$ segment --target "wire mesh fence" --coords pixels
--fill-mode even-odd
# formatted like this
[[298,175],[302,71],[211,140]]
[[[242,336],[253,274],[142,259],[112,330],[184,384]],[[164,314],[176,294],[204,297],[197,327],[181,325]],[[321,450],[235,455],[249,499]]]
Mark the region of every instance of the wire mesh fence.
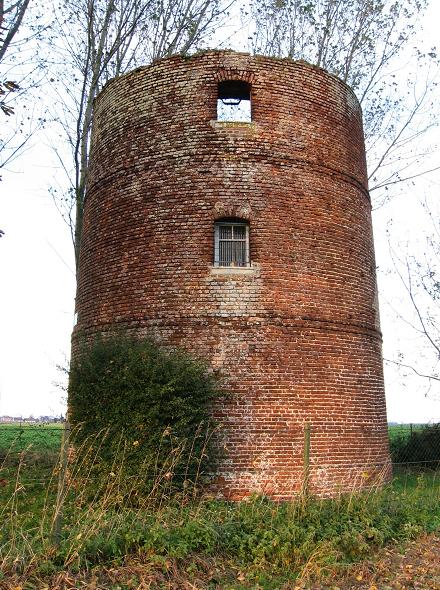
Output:
[[431,424],[415,424],[395,425],[389,426],[390,449],[392,461],[395,469],[401,469],[436,470],[440,469],[440,423],[433,423]]
[[[59,461],[63,435],[63,430],[68,426],[64,423],[23,423],[0,424],[0,467],[17,465],[24,462],[28,465],[54,466]],[[435,471],[440,470],[440,423],[408,424],[388,425],[391,459],[395,471],[409,470],[428,471]]]

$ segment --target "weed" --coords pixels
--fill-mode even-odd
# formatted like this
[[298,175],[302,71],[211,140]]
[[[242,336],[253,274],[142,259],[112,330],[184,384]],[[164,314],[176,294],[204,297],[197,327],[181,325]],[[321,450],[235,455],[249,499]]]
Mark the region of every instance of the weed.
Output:
[[[389,543],[413,538],[424,531],[440,530],[440,487],[436,474],[400,474],[393,484],[381,489],[326,499],[300,497],[289,502],[276,503],[263,496],[256,496],[245,502],[237,503],[208,499],[196,493],[197,482],[172,495],[165,468],[156,469],[153,484],[145,496],[138,492],[146,473],[141,470],[125,482],[123,464],[127,445],[122,438],[111,466],[107,464],[107,478],[95,479],[93,469],[97,459],[97,440],[90,444],[86,441],[69,456],[68,468],[63,472],[61,461],[53,469],[26,463],[24,452],[17,466],[3,465],[0,478],[7,483],[0,488],[0,568],[4,576],[33,580],[35,587],[43,587],[42,581],[67,570],[71,576],[106,566],[110,568],[135,558],[167,578],[174,563],[195,580],[200,574],[213,580],[212,587],[235,588],[281,588],[294,580],[301,586],[310,576],[318,576],[339,564],[362,559]],[[213,570],[219,558],[229,564],[229,571],[207,574]],[[61,514],[59,534],[54,537],[54,523]]]

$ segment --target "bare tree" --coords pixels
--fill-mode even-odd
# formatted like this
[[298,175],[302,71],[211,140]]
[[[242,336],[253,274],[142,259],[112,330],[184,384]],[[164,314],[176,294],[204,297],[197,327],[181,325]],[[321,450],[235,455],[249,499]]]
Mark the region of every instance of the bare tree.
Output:
[[[427,0],[251,0],[250,17],[255,26],[250,45],[255,53],[305,60],[321,67],[338,76],[355,90],[363,109],[370,174],[370,189],[379,205],[386,200],[388,187],[429,171],[420,167],[420,160],[426,150],[417,151],[416,140],[437,123],[434,107],[437,103],[435,74],[431,75],[428,67],[426,77],[421,76],[422,66],[432,62],[438,68],[436,49],[430,49],[424,53],[416,50],[414,55],[409,54],[409,42],[415,33],[419,16],[427,6]],[[404,65],[397,66],[397,57]]]
[[29,4],[29,0],[13,0],[5,4],[5,0],[0,0],[0,30],[1,34],[0,41],[0,63],[13,42],[14,38],[17,34],[20,27]]
[[[32,92],[38,84],[41,62],[38,58],[38,42],[43,31],[48,26],[41,22],[42,15],[41,6],[35,8],[29,0],[0,0],[0,109],[7,119],[3,121],[0,142],[0,168],[4,167],[11,162],[22,153],[31,136],[43,124],[43,117],[37,115],[34,108],[35,96],[31,98]],[[15,107],[19,103],[22,111],[18,114]]]
[[137,44],[136,36],[141,18],[149,6],[136,1],[112,0],[105,1],[95,0],[79,0],[73,3],[65,2],[57,16],[58,44],[56,54],[66,72],[58,72],[58,99],[63,111],[57,115],[71,152],[72,162],[66,162],[63,156],[60,160],[69,178],[69,196],[65,201],[74,216],[71,224],[76,261],[78,261],[89,154],[89,148],[93,103],[94,98],[113,72],[116,76],[122,72],[126,55],[130,47]]
[[255,32],[251,41],[253,50],[268,55],[284,56],[294,59],[304,59],[333,73],[352,86],[356,90],[360,89],[361,101],[383,72],[383,68],[398,54],[414,29],[413,16],[427,3],[423,0],[400,0],[386,3],[378,0],[253,0],[251,8],[255,23]]
[[[14,108],[11,104],[11,98],[19,90],[19,86],[16,80],[5,79],[4,64],[4,59],[7,52],[11,47],[21,25],[30,0],[12,1],[5,3],[5,0],[0,0],[0,65],[1,69],[0,80],[0,108],[4,115],[11,116],[14,112]],[[11,141],[11,137],[0,137],[0,152],[4,151]],[[21,146],[14,146],[12,153],[12,158]],[[5,164],[5,159],[0,160],[0,168]],[[6,160],[11,160],[11,153]]]
[[[410,245],[401,243],[393,247],[389,241],[390,258],[393,264],[393,271],[399,279],[406,301],[409,305],[409,311],[398,311],[399,319],[404,322],[416,336],[420,344],[415,355],[414,350],[399,353],[398,357],[386,361],[410,370],[415,374],[426,379],[431,382],[440,382],[440,220],[438,203],[430,204],[430,200],[426,196],[422,203],[423,211],[426,219],[425,228],[427,232],[425,236],[418,230],[413,237],[414,242]],[[420,355],[419,350],[424,350],[426,359]],[[427,363],[431,366],[427,371],[425,367]]]
[[217,0],[64,0],[57,15],[57,35],[53,51],[59,63],[54,63],[54,72],[58,69],[57,86],[59,110],[56,117],[61,125],[62,133],[70,147],[71,159],[65,159],[62,150],[58,150],[60,162],[68,177],[69,187],[67,196],[61,191],[62,197],[57,202],[63,204],[63,210],[72,231],[76,263],[78,265],[89,158],[89,147],[94,98],[110,78],[119,76],[126,71],[155,59],[177,53],[185,53],[197,48],[209,35],[222,18],[227,8]]

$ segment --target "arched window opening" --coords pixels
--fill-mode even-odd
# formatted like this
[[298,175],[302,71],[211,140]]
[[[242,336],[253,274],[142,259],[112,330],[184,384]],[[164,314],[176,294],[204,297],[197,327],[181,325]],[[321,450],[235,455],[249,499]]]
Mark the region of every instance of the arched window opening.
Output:
[[217,121],[236,122],[251,122],[251,88],[249,83],[239,80],[225,80],[218,83],[217,116]]
[[245,267],[250,266],[249,237],[249,224],[245,221],[237,219],[223,219],[215,222],[214,243],[214,266],[227,267]]

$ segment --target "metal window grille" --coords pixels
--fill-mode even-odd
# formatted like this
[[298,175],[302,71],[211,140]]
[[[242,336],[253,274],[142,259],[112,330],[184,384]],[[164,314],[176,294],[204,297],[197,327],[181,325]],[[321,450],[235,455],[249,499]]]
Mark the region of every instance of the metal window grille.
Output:
[[221,222],[215,223],[215,266],[234,267],[242,267],[249,266],[250,262],[249,251],[249,227],[247,223]]

